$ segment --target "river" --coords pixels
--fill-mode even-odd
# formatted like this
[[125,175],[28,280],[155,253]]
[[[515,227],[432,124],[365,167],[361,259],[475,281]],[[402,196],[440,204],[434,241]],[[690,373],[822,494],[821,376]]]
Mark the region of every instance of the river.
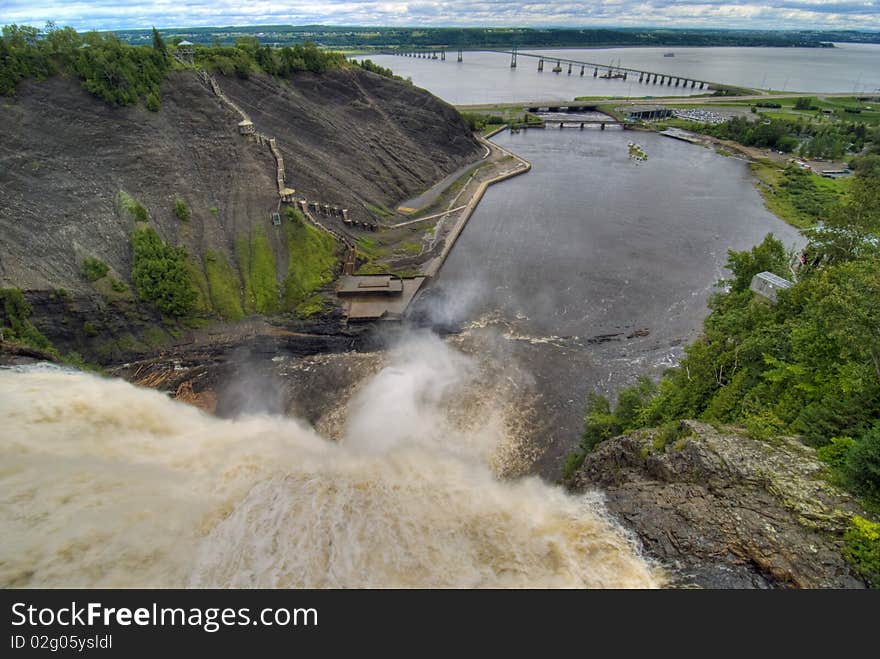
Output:
[[[468,334],[494,333],[533,376],[541,403],[530,436],[546,450],[537,468],[548,478],[557,477],[560,458],[577,442],[587,392],[612,393],[641,374],[656,374],[679,360],[684,345],[697,336],[714,283],[724,277],[727,249],[749,249],[771,231],[791,248],[803,244],[797,231],[768,212],[754,185],[746,162],[652,133],[567,129],[498,134],[493,140],[533,163],[531,172],[491,187],[468,223],[442,269],[436,287],[444,292],[451,319],[470,327]],[[628,141],[637,140],[648,154],[648,161],[637,163],[629,158]]]
[[[828,49],[802,48],[734,48],[730,47],[567,49],[524,49],[523,52],[542,54],[548,58],[542,73],[537,73],[537,59],[520,55],[516,69],[509,68],[510,56],[502,53],[466,50],[463,62],[457,63],[455,51],[450,51],[445,61],[386,55],[369,55],[370,59],[435,94],[452,104],[481,104],[523,101],[570,100],[577,96],[608,96],[633,97],[700,94],[698,89],[640,83],[630,75],[626,81],[595,79],[588,70],[582,78],[577,69],[569,76],[565,67],[560,75],[551,72],[555,57],[658,72],[724,84],[789,91],[820,92],[875,93],[880,86],[880,44],[844,44]],[[663,57],[672,51],[675,57]]]

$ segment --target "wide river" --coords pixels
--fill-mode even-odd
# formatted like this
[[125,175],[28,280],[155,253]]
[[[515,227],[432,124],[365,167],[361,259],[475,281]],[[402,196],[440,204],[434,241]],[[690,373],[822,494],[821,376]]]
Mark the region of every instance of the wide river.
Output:
[[[790,246],[802,244],[798,231],[767,212],[744,161],[652,133],[567,129],[503,133],[492,139],[533,163],[531,172],[491,187],[471,218],[442,269],[436,287],[448,293],[451,314],[477,332],[494,330],[510,350],[509,355],[533,375],[541,409],[535,416],[538,423],[529,434],[547,450],[541,472],[553,477],[560,456],[577,441],[588,391],[612,393],[641,374],[654,374],[679,360],[684,345],[697,335],[714,283],[724,276],[728,249],[744,250],[758,243],[770,231]],[[637,163],[629,158],[628,141],[641,143],[649,160]]]
[[[555,57],[604,65],[613,65],[732,85],[790,91],[822,92],[875,93],[880,87],[880,44],[836,44],[836,48],[824,49],[802,48],[730,48],[726,47],[569,49],[523,49],[523,53],[542,54],[548,58],[542,73],[537,73],[537,59],[521,55],[516,69],[510,69],[510,56],[503,53],[466,50],[463,63],[456,62],[456,51],[448,52],[446,61],[386,55],[370,55],[371,59],[453,104],[471,104],[550,100],[570,100],[576,96],[609,96],[632,97],[680,95],[700,93],[698,89],[640,83],[637,76],[628,76],[628,81],[596,79],[588,69],[582,78],[578,67],[569,76],[565,65],[561,74],[551,73]],[[674,57],[664,57],[672,51]]]

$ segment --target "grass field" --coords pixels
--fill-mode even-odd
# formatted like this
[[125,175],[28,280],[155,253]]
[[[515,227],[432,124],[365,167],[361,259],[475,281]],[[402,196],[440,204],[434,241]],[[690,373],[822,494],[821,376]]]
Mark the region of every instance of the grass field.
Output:
[[779,164],[766,160],[751,163],[751,169],[758,181],[758,186],[768,209],[786,222],[798,228],[809,228],[822,219],[826,209],[846,193],[848,183],[847,179],[828,179],[812,173],[791,168],[784,168]]

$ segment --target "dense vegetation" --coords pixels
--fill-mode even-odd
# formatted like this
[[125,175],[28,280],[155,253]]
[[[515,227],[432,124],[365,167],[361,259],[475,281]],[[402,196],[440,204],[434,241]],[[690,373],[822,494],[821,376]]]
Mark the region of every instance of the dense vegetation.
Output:
[[461,116],[471,131],[482,131],[488,126],[496,126],[506,124],[505,118],[500,115],[495,115],[471,112],[462,112]]
[[285,76],[295,72],[307,71],[318,73],[345,66],[347,61],[342,54],[321,49],[311,42],[276,49],[267,44],[262,45],[256,37],[242,37],[231,47],[214,46],[210,47],[195,47],[195,60],[198,65],[215,69],[226,75],[235,74],[245,79],[253,71],[262,71],[270,75]]
[[[77,76],[85,89],[114,105],[131,105],[142,99],[149,110],[157,111],[161,104],[160,87],[166,73],[177,64],[172,56],[176,44],[168,45],[158,31],[152,30],[144,45],[131,45],[122,41],[113,32],[80,34],[68,27],[58,28],[50,22],[43,31],[27,26],[9,25],[3,27],[0,39],[0,94],[13,95],[19,81],[29,77],[39,79],[62,73]],[[218,70],[225,74],[247,77],[253,72],[261,71],[271,75],[284,76],[300,71],[321,72],[346,65],[345,57],[339,53],[322,50],[312,42],[276,49],[261,43],[255,36],[240,37],[233,46],[196,47],[195,62],[199,65]]]
[[91,282],[95,282],[105,276],[109,272],[109,267],[105,263],[98,259],[93,257],[86,257],[83,262],[81,269],[81,273],[84,278]]
[[32,312],[32,308],[25,299],[21,290],[13,288],[0,289],[0,336],[5,341],[16,342],[54,354],[55,352],[50,342],[29,320]]
[[796,119],[782,118],[767,118],[756,120],[746,117],[736,117],[718,124],[696,124],[689,127],[696,131],[734,141],[747,146],[769,148],[787,153],[796,152],[805,157],[812,158],[841,159],[847,152],[859,153],[869,141],[880,148],[880,127],[869,128],[865,123],[848,121],[826,122],[817,122],[808,117],[800,117]]
[[173,316],[184,316],[193,309],[197,298],[197,293],[193,286],[188,267],[186,251],[180,247],[174,247],[166,244],[154,229],[140,225],[133,232],[131,238],[133,259],[132,278],[135,290],[140,298],[155,305],[161,312]]
[[152,46],[131,46],[122,42],[112,33],[89,32],[83,35],[68,27],[58,28],[50,23],[43,32],[33,27],[12,25],[3,27],[0,42],[0,93],[8,95],[14,93],[17,83],[25,77],[44,78],[57,73],[65,73],[78,76],[84,88],[110,103],[118,105],[129,105],[143,98],[151,109],[158,109],[160,97],[160,84],[170,64],[166,51]]
[[401,76],[395,75],[391,69],[375,64],[371,59],[365,59],[363,60],[354,60],[354,63],[365,70],[375,73],[384,77],[395,79],[402,80]]

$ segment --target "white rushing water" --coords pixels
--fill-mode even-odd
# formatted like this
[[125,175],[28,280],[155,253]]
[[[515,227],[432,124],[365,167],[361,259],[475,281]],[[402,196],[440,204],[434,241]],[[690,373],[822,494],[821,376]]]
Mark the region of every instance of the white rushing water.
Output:
[[434,338],[422,338],[392,353],[388,366],[364,385],[350,404],[344,440],[330,442],[297,420],[263,415],[225,421],[126,382],[51,367],[0,371],[0,586],[13,587],[654,587],[663,579],[638,554],[629,538],[607,517],[599,495],[572,496],[537,479],[500,481],[490,469],[491,455],[504,443],[503,424],[478,420],[463,431],[444,412],[449,393],[469,377],[469,360]]

